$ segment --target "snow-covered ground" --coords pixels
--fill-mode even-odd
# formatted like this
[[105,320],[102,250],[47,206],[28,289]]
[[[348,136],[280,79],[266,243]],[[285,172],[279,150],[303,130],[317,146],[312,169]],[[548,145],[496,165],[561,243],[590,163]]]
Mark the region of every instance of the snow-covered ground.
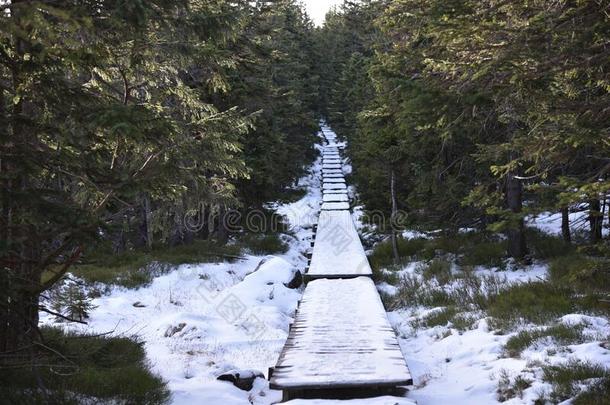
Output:
[[[286,287],[297,270],[303,270],[312,238],[311,225],[317,222],[322,197],[320,187],[321,160],[317,159],[299,185],[307,190],[305,196],[297,202],[286,204],[273,203],[268,206],[286,217],[291,226],[292,234],[288,241],[289,249],[285,254],[270,256],[246,255],[242,261],[184,265],[156,278],[149,286],[133,290],[116,287],[94,301],[88,325],[61,325],[85,332],[98,333],[112,331],[116,335],[138,336],[143,342],[153,370],[169,383],[173,404],[269,404],[281,401],[281,392],[270,390],[266,379],[258,378],[250,391],[239,390],[232,383],[215,380],[218,375],[233,369],[257,370],[264,373],[276,363],[302,290]],[[610,353],[598,343],[610,335],[610,326],[607,319],[579,314],[566,315],[556,321],[568,325],[585,324],[584,333],[592,338],[588,342],[560,348],[551,340],[543,340],[523,352],[518,359],[503,355],[503,348],[511,335],[498,335],[491,331],[484,316],[480,316],[471,330],[462,331],[446,326],[424,327],[416,321],[439,308],[404,307],[388,313],[416,385],[402,398],[385,396],[363,400],[340,401],[294,400],[289,404],[368,404],[372,405],[411,404],[414,399],[420,404],[485,404],[497,402],[496,390],[501,376],[513,377],[522,374],[532,381],[531,387],[525,390],[523,398],[513,398],[506,403],[531,403],[550,386],[542,381],[539,362],[557,364],[574,358],[592,360],[610,367]],[[523,269],[504,271],[480,267],[474,270],[477,276],[495,275],[507,283],[517,283],[546,277],[546,265],[538,263]],[[528,219],[529,224],[554,235],[560,231],[560,218],[555,214],[544,214]],[[354,207],[352,217],[361,236],[376,241],[375,227],[362,223],[363,207]],[[413,262],[403,268],[399,275],[417,276],[419,262]],[[386,295],[397,294],[397,286],[382,282],[376,287]],[[403,237],[430,237],[418,232],[405,231]],[[41,323],[55,323],[54,317],[41,313]],[[356,189],[349,185],[349,196],[352,201],[357,198]],[[350,161],[344,160],[343,171],[351,172]]]
[[[486,319],[482,316],[475,323],[471,330],[460,331],[450,326],[423,327],[416,321],[440,308],[406,307],[388,313],[390,321],[399,336],[399,341],[414,379],[414,387],[407,396],[421,404],[482,404],[497,403],[498,381],[503,374],[513,378],[520,374],[533,382],[531,387],[525,390],[523,398],[516,397],[506,402],[511,404],[532,403],[544,392],[549,392],[552,386],[542,381],[541,369],[535,365],[542,363],[551,364],[564,363],[572,359],[590,360],[610,368],[610,352],[601,346],[599,341],[610,335],[610,325],[607,319],[579,314],[569,314],[557,320],[567,325],[586,324],[584,334],[591,338],[590,342],[572,345],[560,350],[552,340],[548,339],[536,343],[533,348],[524,351],[518,359],[504,355],[504,345],[516,332],[506,335],[497,335],[488,326]],[[477,275],[496,275],[504,283],[516,283],[539,279],[545,276],[546,268],[540,265],[534,265],[529,268],[498,273],[492,270],[480,268],[476,271]],[[401,271],[402,275],[416,276],[419,263],[413,262]],[[377,287],[386,294],[396,294],[396,287],[383,283]],[[522,329],[535,328],[535,325],[524,325]]]
[[[549,234],[557,236],[561,234],[561,226],[562,218],[561,213],[544,212],[534,216],[529,216],[525,219],[527,225],[538,229]],[[569,213],[569,218],[570,226],[572,231],[580,231],[586,229],[588,230],[589,225],[588,222],[589,215],[585,205],[585,207],[580,207],[581,210]],[[602,226],[602,233],[604,237],[610,234],[610,227],[608,226],[606,221],[604,221],[604,226]]]
[[[230,263],[226,262],[179,266],[168,273],[155,278],[150,285],[138,289],[112,288],[109,293],[93,300],[95,309],[91,311],[88,325],[70,324],[60,325],[84,332],[99,333],[113,331],[113,335],[137,336],[143,342],[153,370],[166,380],[172,393],[173,404],[268,404],[280,401],[282,392],[270,390],[266,379],[258,378],[249,392],[238,389],[232,383],[215,380],[219,374],[234,369],[258,370],[266,375],[269,367],[274,366],[286,339],[289,326],[302,291],[285,287],[297,270],[303,271],[307,260],[305,255],[312,239],[311,224],[317,221],[321,199],[320,182],[321,158],[311,166],[308,176],[299,180],[299,186],[306,189],[306,195],[297,202],[286,204],[269,204],[280,214],[285,215],[290,223],[293,237],[288,240],[289,250],[284,254],[269,256],[246,255],[244,259]],[[55,318],[41,313],[41,323],[55,323]]]

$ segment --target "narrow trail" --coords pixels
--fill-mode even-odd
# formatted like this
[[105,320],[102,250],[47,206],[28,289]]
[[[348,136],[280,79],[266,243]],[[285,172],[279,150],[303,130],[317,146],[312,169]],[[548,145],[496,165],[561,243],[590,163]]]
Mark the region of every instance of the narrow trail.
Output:
[[412,378],[394,332],[389,322],[379,295],[371,278],[372,271],[350,214],[350,207],[340,151],[335,134],[326,126],[321,129],[327,142],[323,150],[322,179],[323,198],[318,223],[314,230],[314,238],[312,254],[305,276],[308,282],[299,305],[286,342],[275,367],[270,371],[270,388],[283,390],[283,399],[303,398],[363,397],[382,393],[392,389],[412,384]]

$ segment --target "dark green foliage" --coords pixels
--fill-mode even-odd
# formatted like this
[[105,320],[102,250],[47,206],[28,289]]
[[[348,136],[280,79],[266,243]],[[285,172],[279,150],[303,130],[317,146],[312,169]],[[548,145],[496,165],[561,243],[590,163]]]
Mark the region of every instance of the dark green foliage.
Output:
[[[373,269],[376,270],[392,265],[394,260],[393,261],[392,245],[390,239],[376,244],[372,254],[369,257],[369,261]],[[411,239],[397,238],[398,251],[400,256],[406,263],[411,258],[416,256],[423,250],[426,245],[426,239]]]
[[117,255],[110,253],[102,253],[98,252],[86,257],[86,264],[79,264],[72,267],[71,271],[74,275],[83,279],[89,283],[115,284],[128,288],[136,288],[147,285],[156,277],[170,270],[173,265],[210,262],[225,260],[229,261],[240,258],[242,247],[238,245],[219,245],[218,242],[198,240],[190,244],[171,247],[159,247],[152,250],[135,250]]
[[425,280],[435,279],[440,285],[444,285],[448,283],[452,278],[452,274],[451,270],[452,264],[451,262],[443,259],[435,259],[430,262],[422,266],[420,269]]
[[459,264],[466,266],[478,266],[476,265],[491,267],[503,267],[505,263],[504,261],[506,257],[506,243],[502,241],[480,241],[465,246],[463,255],[459,260]]
[[599,293],[610,293],[610,260],[606,258],[598,258],[590,257],[579,254],[570,254],[570,255],[559,257],[550,262],[549,270],[550,280],[559,285],[568,285],[580,292]]
[[[555,403],[564,401],[571,398],[576,397],[575,403],[583,404],[598,403],[589,401],[599,399],[603,403],[608,399],[607,395],[609,391],[610,381],[610,371],[602,366],[594,363],[577,360],[572,360],[562,365],[551,365],[543,366],[543,379],[552,385],[552,390],[548,399]],[[581,384],[586,384],[590,387],[583,389]]]
[[526,233],[530,251],[530,254],[537,259],[547,260],[571,254],[574,250],[574,246],[565,242],[564,240],[557,236],[550,235],[533,228],[529,228]]
[[564,287],[559,287],[543,282],[529,282],[511,286],[503,290],[497,295],[491,298],[487,312],[491,316],[490,325],[494,328],[506,331],[522,321],[540,324],[544,324],[562,315],[569,313],[575,309],[575,305],[569,290]]
[[[439,256],[450,254],[458,257],[457,264],[464,266],[485,266],[504,267],[506,255],[506,247],[505,242],[487,233],[469,232],[444,235],[429,239],[420,238],[408,239],[398,238],[397,242],[399,255],[404,263],[412,259],[432,261]],[[374,269],[388,266],[393,263],[392,247],[391,242],[388,240],[376,245],[369,259]]]
[[608,376],[609,371],[606,371],[606,376],[600,379],[595,381],[588,386],[586,390],[580,392],[577,397],[573,400],[572,404],[577,405],[582,405],[597,404],[604,405],[608,404],[610,396],[610,376]]
[[[45,402],[49,403],[76,404],[85,402],[90,399],[121,404],[145,403],[150,404],[164,404],[168,402],[170,395],[163,381],[149,371],[142,343],[123,337],[78,335],[53,328],[43,328],[41,331],[44,337],[45,347],[35,373],[27,366],[21,368],[0,370],[0,395],[3,401],[18,404]],[[40,381],[46,387],[45,392],[39,391],[36,387]]]
[[526,330],[520,332],[508,340],[505,346],[505,351],[508,356],[517,357],[521,354],[521,352],[531,346],[539,340],[548,337],[552,338],[557,344],[565,345],[576,344],[584,342],[585,340],[582,334],[584,328],[583,324],[573,325],[557,324],[546,328]]
[[[590,212],[588,237],[592,243],[600,243],[609,181],[607,132],[609,89],[607,73],[610,61],[605,55],[605,39],[610,33],[606,3],[590,1],[572,3],[518,2],[489,3],[474,0],[436,1],[399,0],[395,1],[348,2],[327,16],[326,25],[318,31],[319,65],[321,76],[320,109],[340,135],[349,139],[349,154],[354,163],[354,178],[366,208],[389,216],[393,189],[399,209],[408,213],[409,223],[428,228],[451,230],[464,226],[506,233],[505,254],[519,260],[550,257],[567,252],[557,241],[534,234],[530,242],[524,228],[524,217],[531,213],[568,211],[582,205]],[[492,261],[474,254],[476,264],[501,265],[496,251]],[[566,220],[563,237],[570,241],[570,225]]]
[[259,255],[285,253],[288,249],[288,245],[281,239],[280,234],[274,233],[268,234],[248,233],[239,238],[239,243],[252,254]]
[[111,2],[55,1],[51,3],[13,1],[2,5],[0,24],[0,266],[0,350],[20,352],[38,338],[35,329],[39,294],[52,287],[72,266],[97,247],[109,245],[113,254],[131,252],[117,265],[88,264],[75,271],[87,278],[135,287],[149,282],[153,273],[144,267],[150,258],[164,263],[189,262],[200,256],[197,246],[165,255],[156,248],[189,244],[196,239],[229,241],[226,213],[234,208],[247,209],[278,197],[302,175],[306,164],[314,158],[313,141],[318,125],[314,106],[318,89],[313,67],[312,24],[296,1],[257,2],[216,0],[200,1],[153,0],[142,2]]
[[507,371],[502,369],[498,383],[498,387],[496,391],[497,395],[498,402],[504,402],[517,397],[522,398],[523,396],[523,392],[532,385],[532,381],[526,378],[521,375],[517,375],[512,381]]
[[445,326],[449,324],[452,320],[456,314],[456,309],[452,307],[447,307],[440,310],[432,312],[422,318],[419,322],[424,326],[428,327],[441,326]]

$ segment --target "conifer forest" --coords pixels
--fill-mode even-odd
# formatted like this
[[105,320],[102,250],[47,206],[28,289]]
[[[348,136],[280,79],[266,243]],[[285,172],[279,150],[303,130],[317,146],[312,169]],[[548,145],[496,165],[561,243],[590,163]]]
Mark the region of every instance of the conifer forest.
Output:
[[[607,404],[610,397],[610,0],[69,0],[0,0],[0,404],[270,404],[274,403],[313,404]],[[367,343],[382,352],[368,328],[375,307],[367,304],[368,296],[384,310],[377,316],[391,333],[411,381],[391,384],[393,369],[377,358],[352,358],[343,370],[345,351]],[[291,354],[309,329],[309,304],[338,328],[330,348],[342,353],[317,358],[326,348]],[[355,280],[373,284],[371,295],[354,288],[355,310],[337,287],[327,301],[318,301],[325,282],[342,287]],[[321,386],[282,383],[284,369],[305,370],[328,379]],[[324,214],[345,212],[350,223],[324,233]],[[370,386],[353,377],[359,367],[385,379]],[[314,327],[317,345],[331,336]],[[314,274],[315,266],[327,267],[324,278]]]

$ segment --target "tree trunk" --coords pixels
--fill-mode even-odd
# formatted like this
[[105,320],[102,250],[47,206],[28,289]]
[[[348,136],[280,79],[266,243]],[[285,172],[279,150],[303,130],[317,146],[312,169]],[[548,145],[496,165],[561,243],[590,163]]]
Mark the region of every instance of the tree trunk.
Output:
[[567,207],[562,207],[561,210],[561,221],[562,219],[561,225],[562,237],[565,243],[571,243],[571,234],[569,220],[569,208]]
[[226,212],[227,212],[225,207],[220,207],[218,217],[218,226],[216,230],[216,237],[217,241],[221,244],[225,244],[228,242],[229,236],[228,230],[226,226],[225,219]]
[[4,290],[0,293],[2,309],[0,312],[0,354],[0,363],[9,364],[19,363],[25,360],[31,349],[34,341],[39,340],[38,322],[39,320],[39,294],[32,292],[32,284],[24,284],[10,275],[8,278],[3,277],[2,281],[10,281],[10,290]]
[[[524,228],[524,222],[522,218],[517,219],[519,220],[511,221],[510,227],[507,232],[508,240],[508,255],[517,260],[523,259],[527,252]],[[520,214],[522,210],[522,184],[512,173],[508,175],[507,184],[506,197],[508,207],[513,214]]]
[[602,238],[602,227],[603,217],[600,211],[600,202],[597,198],[589,201],[589,213],[590,235],[590,241],[594,244],[599,242]]
[[[13,7],[10,16],[21,30],[20,34],[15,34],[12,41],[14,48],[13,63],[11,67],[11,78],[12,90],[7,92],[15,98],[11,108],[2,104],[1,108],[4,112],[10,109],[11,119],[0,140],[3,148],[10,146],[5,135],[10,137],[10,144],[20,145],[25,149],[19,150],[13,147],[6,154],[0,163],[0,173],[4,179],[2,186],[2,210],[0,222],[2,242],[5,246],[3,255],[0,259],[0,363],[12,363],[30,355],[35,341],[39,340],[38,319],[39,294],[37,289],[40,283],[41,271],[38,266],[41,261],[40,254],[40,245],[35,227],[27,225],[27,217],[32,214],[11,199],[14,191],[27,195],[31,177],[26,171],[25,166],[19,164],[21,156],[28,152],[26,148],[36,145],[37,132],[27,127],[24,109],[26,95],[23,94],[23,83],[28,79],[25,64],[25,55],[30,53],[31,45],[21,37],[27,37],[31,30],[19,7]],[[4,104],[4,91],[0,96]],[[16,0],[12,4],[16,4],[22,1]]]
[[397,202],[395,188],[395,173],[393,169],[391,170],[390,179],[391,205],[392,205],[391,211],[390,224],[391,237],[394,262],[396,265],[399,261],[400,257],[399,258],[398,244],[396,232],[394,228],[394,222],[395,216],[398,210],[397,207]]
[[153,240],[152,213],[149,195],[145,193],[143,197],[143,202],[142,206],[143,212],[143,218],[145,245],[148,250],[152,250]]

